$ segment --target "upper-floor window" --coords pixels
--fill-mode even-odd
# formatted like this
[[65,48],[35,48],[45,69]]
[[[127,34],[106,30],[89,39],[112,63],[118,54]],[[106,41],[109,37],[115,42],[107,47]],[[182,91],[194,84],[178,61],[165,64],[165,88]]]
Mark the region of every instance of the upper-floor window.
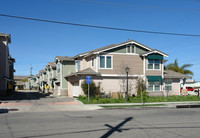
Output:
[[100,56],[100,68],[105,69],[111,69],[112,67],[112,56]]
[[161,63],[159,59],[149,59],[148,62],[148,69],[153,70],[159,70],[160,68],[160,63]]
[[135,46],[130,45],[126,46],[126,53],[135,53],[134,47]]
[[80,60],[76,60],[75,62],[76,66],[76,71],[79,71],[81,67],[80,64]]
[[57,66],[57,73],[60,73],[60,63],[58,63]]
[[92,67],[94,67],[94,58],[92,58]]

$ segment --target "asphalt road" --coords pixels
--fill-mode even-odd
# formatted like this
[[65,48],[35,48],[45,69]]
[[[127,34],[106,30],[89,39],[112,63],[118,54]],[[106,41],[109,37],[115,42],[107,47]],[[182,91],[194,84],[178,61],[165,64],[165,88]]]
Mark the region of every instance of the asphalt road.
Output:
[[90,138],[104,138],[108,137],[115,138],[121,137],[120,138],[200,138],[200,122],[199,118],[200,114],[200,109],[172,109],[168,108],[156,109],[137,109],[130,108],[126,109],[99,110],[91,111],[73,111],[45,112],[41,112],[9,113],[4,113],[0,114],[0,138],[38,138],[42,137],[47,138]]

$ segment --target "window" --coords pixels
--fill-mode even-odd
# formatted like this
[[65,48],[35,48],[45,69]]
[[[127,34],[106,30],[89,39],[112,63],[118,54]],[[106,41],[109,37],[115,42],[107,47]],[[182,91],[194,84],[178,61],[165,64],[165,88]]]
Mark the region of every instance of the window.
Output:
[[134,50],[134,46],[128,45],[126,48],[126,53],[135,53]]
[[161,89],[160,84],[162,84],[158,81],[152,82],[153,81],[150,82],[149,80],[148,85],[148,89],[146,89],[150,92],[155,91],[160,91],[160,87]]
[[92,60],[92,67],[94,67],[94,57]]
[[76,71],[79,71],[80,69],[80,60],[76,60],[75,63],[76,61]]
[[160,63],[161,63],[159,59],[149,59],[148,62],[148,69],[153,70],[159,70],[160,68]]
[[165,81],[165,90],[170,91],[172,90],[172,81]]
[[100,68],[109,69],[113,68],[112,67],[112,56],[100,56]]
[[60,73],[60,63],[58,63],[57,66],[57,73]]

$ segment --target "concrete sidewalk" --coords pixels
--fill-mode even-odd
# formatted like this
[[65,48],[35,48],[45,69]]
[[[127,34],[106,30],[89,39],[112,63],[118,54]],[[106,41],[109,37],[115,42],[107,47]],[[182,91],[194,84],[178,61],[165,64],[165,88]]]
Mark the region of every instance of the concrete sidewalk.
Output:
[[[180,102],[158,102],[148,103],[144,103],[144,105],[148,105],[159,104],[166,104],[162,106],[143,106],[146,108],[150,108],[154,107],[155,109],[155,107],[160,108],[176,108],[177,105],[189,105],[200,104],[200,101],[184,101]],[[108,104],[92,104],[90,105],[103,106],[111,106],[126,105],[142,105],[142,103],[112,103]],[[140,108],[140,106],[135,106],[138,108]]]

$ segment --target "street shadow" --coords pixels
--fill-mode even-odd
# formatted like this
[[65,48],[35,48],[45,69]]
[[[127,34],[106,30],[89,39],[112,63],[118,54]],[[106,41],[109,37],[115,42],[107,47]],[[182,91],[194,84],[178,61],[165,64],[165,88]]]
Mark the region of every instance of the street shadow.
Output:
[[0,97],[0,100],[7,101],[13,101],[11,100],[15,101],[30,100],[39,100],[39,99],[48,97],[50,94],[48,93],[32,92],[28,92],[18,91],[19,92],[15,92],[12,96],[6,97]]
[[128,129],[121,129],[122,126],[129,121],[130,121],[134,118],[133,117],[129,117],[127,118],[122,122],[116,126],[114,127],[111,126],[107,124],[104,125],[112,129],[109,130],[109,131],[99,138],[107,138],[115,132],[121,132],[126,130],[130,130]]
[[7,113],[10,111],[7,109],[0,109],[0,114]]

